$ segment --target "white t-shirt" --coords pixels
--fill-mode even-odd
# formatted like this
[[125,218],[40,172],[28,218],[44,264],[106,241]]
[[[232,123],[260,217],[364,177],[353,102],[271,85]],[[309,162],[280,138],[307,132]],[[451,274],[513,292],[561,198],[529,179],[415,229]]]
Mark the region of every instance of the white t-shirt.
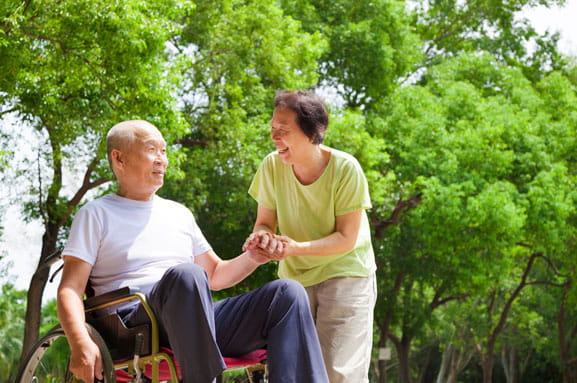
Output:
[[178,264],[192,262],[195,256],[202,254],[211,249],[189,209],[178,203],[156,196],[150,201],[137,201],[121,197],[115,194],[110,194],[84,205],[77,213],[73,221],[68,241],[63,251],[62,255],[76,257],[94,266],[90,276],[90,283],[96,295],[127,286],[139,287],[142,293],[148,293],[152,287],[162,276],[167,269]]

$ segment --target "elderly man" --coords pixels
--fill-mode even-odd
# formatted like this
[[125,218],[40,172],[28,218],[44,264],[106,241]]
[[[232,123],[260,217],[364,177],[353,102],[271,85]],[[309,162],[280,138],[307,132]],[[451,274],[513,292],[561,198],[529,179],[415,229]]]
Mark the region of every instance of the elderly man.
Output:
[[[306,293],[298,283],[287,280],[273,281],[254,291],[214,303],[209,291],[227,288],[239,282],[268,260],[267,253],[277,252],[281,243],[271,238],[263,238],[262,246],[252,248],[231,260],[221,260],[210,247],[189,210],[178,203],[161,198],[155,194],[162,185],[167,165],[166,144],[158,128],[145,121],[136,120],[119,123],[110,130],[107,137],[108,158],[118,182],[118,191],[88,203],[76,214],[63,255],[64,269],[58,292],[58,314],[71,348],[70,370],[86,383],[102,377],[100,355],[84,326],[83,296],[88,280],[98,295],[124,286],[137,286],[145,293],[151,306],[158,317],[162,332],[169,342],[182,369],[184,383],[209,383],[225,368],[221,355],[239,355],[265,346],[268,350],[269,376],[271,382],[328,382],[314,325],[312,321]],[[145,312],[139,303],[121,309],[119,313],[129,325],[140,323]]]

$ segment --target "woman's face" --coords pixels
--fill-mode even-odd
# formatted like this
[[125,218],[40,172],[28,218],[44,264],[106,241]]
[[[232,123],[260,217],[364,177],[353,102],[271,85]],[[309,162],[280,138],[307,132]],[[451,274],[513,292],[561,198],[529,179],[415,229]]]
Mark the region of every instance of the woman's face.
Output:
[[314,150],[315,146],[300,128],[296,121],[296,112],[289,108],[275,108],[271,122],[271,128],[270,132],[272,141],[273,141],[281,159],[284,163],[291,164],[297,163],[299,159],[310,150]]

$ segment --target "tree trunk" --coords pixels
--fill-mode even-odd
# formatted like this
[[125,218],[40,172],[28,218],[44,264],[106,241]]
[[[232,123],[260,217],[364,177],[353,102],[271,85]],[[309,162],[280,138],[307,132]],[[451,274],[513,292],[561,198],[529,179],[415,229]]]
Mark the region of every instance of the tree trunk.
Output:
[[507,383],[519,383],[520,381],[518,351],[517,347],[506,344],[503,347],[501,355],[501,359],[505,374]]
[[[42,238],[42,247],[41,256],[36,271],[31,280],[27,296],[27,303],[23,344],[20,361],[22,362],[27,354],[38,338],[43,294],[50,271],[50,265],[45,262],[47,258],[55,252],[57,245],[58,235],[60,231],[88,191],[110,181],[106,178],[100,178],[94,181],[89,180],[100,159],[97,154],[89,164],[85,172],[82,185],[76,192],[70,201],[66,203],[60,203],[59,195],[62,185],[62,163],[61,150],[58,139],[50,139],[53,152],[53,179],[44,203],[40,202],[39,207],[45,227],[45,231]],[[48,126],[47,128],[49,135],[53,132]]]
[[[22,362],[39,337],[39,330],[41,319],[42,298],[46,283],[49,277],[50,267],[43,267],[46,259],[50,255],[56,250],[56,240],[57,236],[48,232],[53,231],[48,229],[43,236],[43,241],[41,255],[36,272],[32,276],[27,295],[27,303],[25,321],[24,336],[20,360]],[[57,234],[59,228],[54,228]]]
[[459,374],[466,366],[469,362],[472,356],[472,353],[459,350],[452,343],[447,345],[444,351],[440,368],[436,381],[436,383],[457,383]]
[[563,289],[560,306],[557,318],[558,326],[558,334],[560,353],[560,363],[562,367],[563,383],[577,383],[577,358],[571,359],[570,351],[577,336],[577,326],[573,326],[569,331],[566,327],[566,317],[571,316],[567,312],[567,295],[571,288],[571,281],[569,280],[563,285]]
[[403,336],[402,341],[395,345],[397,349],[397,354],[399,361],[399,383],[411,383],[410,372],[410,363],[409,359],[411,341]]
[[385,360],[379,360],[378,362],[379,378],[378,382],[381,383],[387,383],[387,373],[386,369],[387,365],[387,361]]
[[492,378],[494,364],[493,355],[493,351],[492,349],[488,351],[487,352],[487,353],[482,356],[481,360],[481,364],[483,375],[483,383],[493,383]]
[[[378,363],[378,383],[387,383],[387,360],[381,359],[379,356]],[[381,333],[381,336],[379,341],[378,344],[379,349],[384,348],[386,347],[387,343],[387,334],[385,334]]]

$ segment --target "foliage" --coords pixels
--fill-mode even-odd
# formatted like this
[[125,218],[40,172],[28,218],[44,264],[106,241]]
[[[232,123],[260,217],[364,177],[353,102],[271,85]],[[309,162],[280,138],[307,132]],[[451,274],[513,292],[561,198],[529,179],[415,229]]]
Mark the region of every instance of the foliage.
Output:
[[[576,235],[577,64],[557,51],[558,35],[540,35],[516,12],[538,4],[557,4],[557,0],[412,1],[408,4],[391,0],[287,0],[109,1],[67,0],[58,2],[11,0],[0,3],[0,117],[13,115],[35,132],[29,163],[11,163],[11,152],[24,133],[0,128],[0,172],[5,183],[25,186],[15,199],[29,219],[41,219],[45,228],[42,258],[63,241],[70,218],[91,189],[103,193],[111,178],[104,156],[103,134],[117,121],[142,117],[158,125],[170,144],[170,164],[167,182],[160,194],[190,206],[214,250],[225,259],[236,255],[253,225],[257,204],[246,194],[255,170],[262,158],[273,149],[268,134],[274,92],[280,89],[312,88],[325,95],[332,109],[326,143],[358,157],[369,181],[373,206],[370,212],[378,265],[379,298],[374,320],[381,347],[394,341],[400,361],[398,382],[432,374],[424,367],[411,369],[409,358],[434,361],[452,343],[473,360],[463,372],[462,379],[476,380],[481,374],[473,364],[482,362],[485,378],[490,372],[495,355],[516,351],[528,356],[516,366],[527,378],[556,367],[561,376],[562,366],[577,355],[577,340],[571,337],[577,291],[574,284]],[[215,294],[217,298],[253,288],[274,277],[276,266],[268,263],[236,288]],[[39,312],[42,278],[31,283],[28,302]],[[512,373],[504,361],[495,374]],[[66,171],[81,176],[71,181],[63,176]],[[558,336],[552,336],[549,325],[556,321]],[[8,178],[7,163],[13,167],[16,178]],[[12,313],[24,303],[16,299]]]
[[[565,79],[554,73],[535,86],[517,69],[504,66],[487,54],[463,54],[430,69],[424,85],[401,88],[393,100],[383,106],[381,123],[375,124],[375,134],[384,137],[397,181],[397,194],[422,193],[422,202],[407,214],[401,224],[384,233],[388,238],[379,250],[379,263],[384,271],[380,286],[386,298],[377,310],[378,321],[391,320],[394,339],[419,337],[437,307],[452,300],[475,299],[469,311],[477,322],[464,325],[485,334],[475,342],[484,345],[498,327],[498,320],[505,307],[507,293],[498,300],[491,292],[497,293],[495,289],[512,292],[530,254],[541,252],[558,267],[566,264],[575,246],[573,174],[568,169],[574,133],[574,111],[575,92]],[[548,263],[537,266],[543,278],[540,282],[557,283],[554,273],[547,273]],[[400,277],[403,281],[399,287],[392,284]],[[564,106],[552,106],[553,98]]]
[[307,32],[319,32],[329,40],[329,48],[320,59],[320,84],[334,89],[345,101],[346,106],[350,108],[365,107],[389,96],[402,78],[414,69],[413,65],[421,59],[420,40],[412,30],[402,2],[386,0],[340,0],[336,1],[300,0],[283,0],[281,3],[284,11],[301,22]]
[[2,290],[0,296],[0,339],[2,339],[0,347],[0,381],[6,382],[11,380],[14,376],[16,372],[14,366],[16,366],[20,355],[22,333],[24,326],[24,316],[25,310],[26,292],[15,290],[13,285],[7,283],[2,286]]
[[458,56],[458,54],[485,51],[490,52],[498,60],[508,66],[521,68],[525,75],[533,81],[538,81],[543,75],[552,71],[564,70],[568,64],[567,59],[560,54],[557,48],[560,35],[546,33],[540,36],[531,24],[525,19],[519,17],[519,12],[532,6],[543,5],[549,6],[562,5],[564,1],[550,1],[542,0],[534,1],[518,0],[510,1],[492,0],[488,1],[419,0],[411,3],[414,10],[412,23],[423,40],[425,57],[421,67],[429,67],[437,64],[450,57]]

